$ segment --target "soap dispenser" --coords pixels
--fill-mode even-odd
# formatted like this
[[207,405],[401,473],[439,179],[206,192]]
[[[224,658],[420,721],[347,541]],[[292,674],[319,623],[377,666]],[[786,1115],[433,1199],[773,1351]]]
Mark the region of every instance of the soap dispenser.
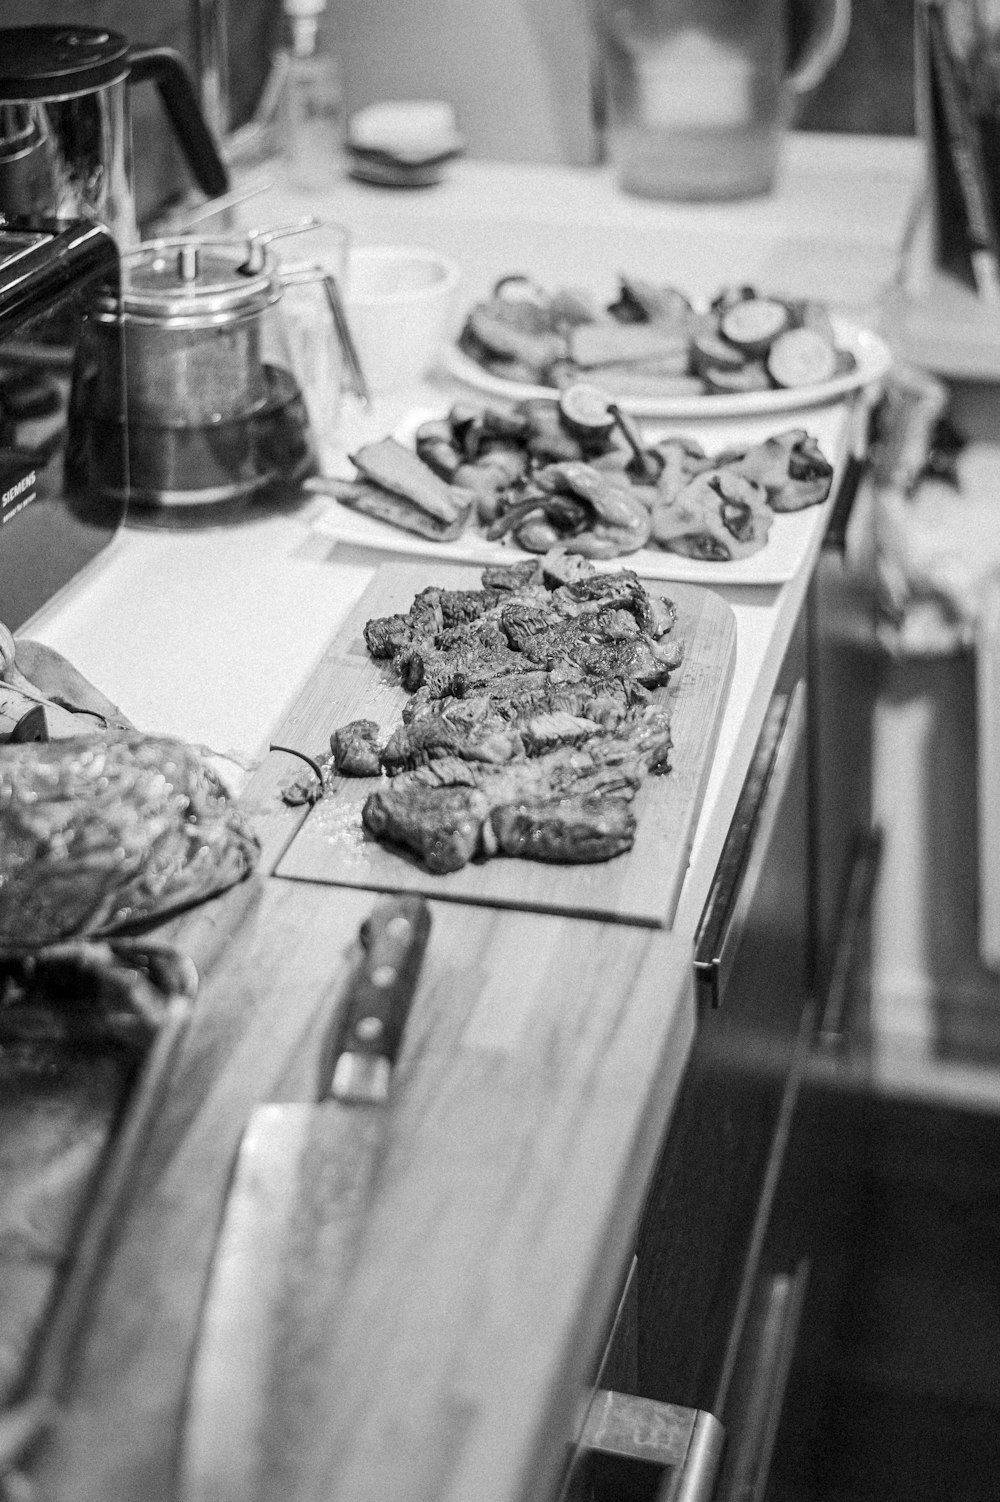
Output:
[[301,188],[319,188],[330,184],[343,143],[344,127],[343,98],[338,60],[326,44],[319,25],[327,0],[282,0],[288,28],[287,71],[282,103],[282,154],[292,185]]

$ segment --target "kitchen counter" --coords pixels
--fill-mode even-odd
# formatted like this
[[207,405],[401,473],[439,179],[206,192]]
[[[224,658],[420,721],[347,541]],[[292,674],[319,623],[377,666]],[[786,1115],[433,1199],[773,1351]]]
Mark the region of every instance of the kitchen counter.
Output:
[[[695,1031],[689,948],[822,540],[825,514],[819,510],[798,572],[781,586],[720,590],[737,617],[737,666],[672,933],[619,927],[610,946],[600,925],[434,904],[439,946],[422,985],[398,1084],[408,1130],[394,1136],[376,1206],[321,1382],[339,1401],[330,1431],[306,1460],[312,1497],[517,1502],[546,1495],[561,1463],[577,1399],[594,1366]],[[270,879],[264,882],[207,981],[183,1064],[130,1218],[116,1246],[68,1408],[43,1472],[49,1496],[74,1502],[174,1496],[184,1376],[233,1153],[246,1115],[258,1099],[300,1097],[315,1061],[318,1009],[365,907],[365,895]],[[602,171],[458,162],[440,189],[410,196],[365,188],[332,174],[329,193],[305,199],[273,188],[252,203],[255,222],[278,222],[310,210],[348,222],[357,242],[387,239],[439,245],[464,264],[467,297],[514,267],[528,267],[544,281],[606,278],[608,266],[664,274],[696,293],[738,279],[828,298],[853,316],[875,318],[920,174],[917,142],[792,137],[777,194],[756,204],[683,208],[625,200]],[[65,653],[145,730],[170,731],[257,764],[336,629],[369,582],[379,556],[334,542],[321,528],[323,501],[294,514],[203,532],[127,529],[99,563],[32,622],[31,633]],[[438,376],[360,413],[346,405],[339,439],[345,446],[389,430],[413,408],[446,403],[453,388]],[[426,1205],[434,1206],[421,1237],[410,1233]],[[851,434],[845,409],[841,463]]]
[[[707,295],[729,280],[750,281],[777,291],[821,297],[856,319],[876,323],[881,292],[895,272],[898,248],[919,182],[921,155],[916,140],[792,135],[778,189],[772,197],[740,204],[674,206],[624,197],[606,171],[459,161],[437,189],[407,194],[361,185],[332,169],[329,192],[293,193],[280,186],[280,171],[266,167],[245,174],[241,186],[268,185],[240,211],[247,224],[293,223],[308,213],[349,225],[354,243],[395,242],[436,245],[463,266],[462,299],[473,298],[513,267],[529,267],[543,284],[606,285],[619,268],[662,278],[664,270],[689,293]],[[64,652],[144,730],[172,732],[253,763],[265,750],[270,736],[335,630],[370,580],[378,555],[334,545],[316,525],[322,501],[299,513],[229,528],[175,531],[128,528],[104,558],[31,623],[32,634]],[[720,589],[737,619],[737,662],[727,710],[674,928],[693,935],[822,537],[823,518],[817,513],[800,569],[782,586]],[[445,408],[457,387],[443,375],[377,400],[366,414],[346,399],[336,440],[343,449],[390,431],[413,409]],[[752,441],[785,425],[770,418],[676,426],[720,447],[738,431]],[[322,229],[293,242],[303,258],[322,255]],[[850,438],[845,409],[840,464]]]

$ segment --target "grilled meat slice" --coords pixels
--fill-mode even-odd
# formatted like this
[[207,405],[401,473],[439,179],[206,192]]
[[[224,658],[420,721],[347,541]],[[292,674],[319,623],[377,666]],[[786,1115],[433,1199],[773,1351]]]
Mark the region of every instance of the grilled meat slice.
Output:
[[560,615],[573,620],[615,609],[630,611],[641,629],[657,640],[671,630],[676,620],[676,609],[671,602],[649,594],[633,571],[623,569],[613,573],[591,575],[561,586],[553,592],[553,604]]
[[525,753],[528,757],[541,755],[560,746],[582,746],[601,729],[595,721],[585,717],[571,714],[563,710],[549,710],[517,721]]
[[634,812],[626,800],[617,798],[565,799],[557,803],[506,805],[493,810],[483,828],[482,843],[489,852],[546,862],[591,863],[608,860],[629,850],[634,843],[636,824]]
[[407,613],[374,618],[366,623],[363,634],[369,654],[377,660],[392,660],[414,641],[426,638],[432,641],[444,624],[440,602],[441,590],[429,587],[416,596]]
[[407,701],[402,714],[403,724],[409,724],[427,715],[446,714],[454,724],[467,726],[474,733],[484,718],[491,715],[499,722],[524,722],[544,715],[562,713],[586,719],[605,729],[611,729],[632,710],[645,707],[649,701],[649,693],[630,679],[580,679],[570,682],[556,679],[554,675],[540,674],[545,681],[539,688],[529,689],[521,679],[512,685],[515,690],[511,695],[488,694],[432,699],[427,688],[421,688]]
[[[519,758],[537,756],[563,745],[581,745],[601,729],[595,721],[560,710],[544,710],[534,714],[504,717],[493,711],[468,717],[443,709],[439,712],[427,711],[397,727],[381,753],[381,767],[391,776],[449,757],[501,766]],[[448,699],[447,704],[459,706],[468,701]],[[479,699],[467,702],[488,705],[488,700]]]
[[[624,571],[619,575],[589,576],[550,590],[531,584],[508,594],[485,591],[456,594],[463,618],[449,625],[440,591],[422,602],[409,631],[396,616],[370,625],[366,635],[382,656],[393,645],[393,661],[405,687],[412,691],[426,683],[434,697],[475,693],[496,680],[527,673],[539,665],[551,670],[565,665],[569,677],[585,675],[604,678],[631,678],[650,687],[665,682],[681,659],[681,648],[661,640],[672,628],[677,613],[669,602],[652,599],[632,572]],[[448,616],[453,619],[459,611],[452,605]]]
[[496,697],[492,700],[496,712],[511,718],[522,720],[546,713],[563,712],[591,720],[606,730],[613,728],[633,709],[644,707],[649,701],[649,692],[631,679],[578,678],[574,681],[557,680],[551,675],[542,687],[533,691],[522,690],[503,700]]
[[412,621],[408,615],[396,614],[390,616],[374,618],[365,624],[363,634],[368,652],[375,660],[392,660],[398,652],[407,646],[412,637]]
[[544,580],[544,558],[533,558],[526,561],[508,565],[493,565],[485,567],[481,575],[484,588],[511,594],[531,585],[541,585]]
[[351,722],[335,731],[330,738],[330,745],[336,771],[345,776],[374,776],[379,775],[382,737],[382,733],[377,723],[366,719]]
[[412,644],[395,658],[395,665],[405,688],[411,691],[426,685],[434,698],[449,695],[460,697],[477,692],[496,679],[513,677],[534,671],[536,665],[523,654],[513,651],[496,625],[492,623],[489,629],[448,643],[444,648],[422,642]]
[[[411,649],[428,651],[439,645],[441,634],[494,615],[503,601],[511,597],[511,591],[491,588],[479,590],[448,590],[430,586],[418,594],[406,615],[399,614],[373,619],[365,624],[364,637],[370,654],[377,659],[402,660]],[[536,589],[539,596],[545,597],[541,585],[523,587],[528,590]],[[463,636],[457,635],[448,640],[463,641]]]
[[368,623],[365,635],[372,655],[391,659],[410,695],[399,726],[379,753],[380,767],[391,775],[365,800],[362,824],[374,837],[410,851],[433,872],[455,871],[476,855],[506,854],[553,861],[609,860],[632,845],[636,823],[628,805],[648,772],[666,768],[671,741],[667,707],[650,703],[648,688],[664,683],[683,657],[680,644],[668,639],[677,615],[671,602],[649,595],[632,571],[600,575],[588,570],[548,568],[544,560],[484,571],[480,591],[423,590],[407,613]]
[[446,713],[425,716],[396,728],[381,753],[381,765],[390,776],[425,765],[430,761],[453,757],[469,761],[502,764],[524,754],[525,748],[518,730],[496,717],[485,719],[475,726],[455,722]]
[[664,682],[681,661],[681,648],[676,642],[661,643],[641,632],[635,618],[627,609],[610,609],[572,620],[553,620],[551,612],[524,607],[517,602],[503,612],[502,621],[504,632],[514,648],[532,662],[551,668],[563,662],[575,664],[589,677],[630,678],[650,688]]
[[[596,733],[581,748],[566,744],[537,758],[493,766],[451,758],[434,761],[391,780],[370,795],[363,806],[362,823],[375,837],[413,851],[432,871],[457,870],[480,850],[490,854],[491,838],[480,833],[494,809],[553,806],[633,798],[647,771],[665,764],[670,745],[669,716],[663,708],[651,707],[619,733]],[[553,859],[572,860],[565,834],[550,847],[562,852]],[[591,823],[583,819],[579,828],[590,830],[580,849],[596,850]],[[533,848],[536,858],[544,859],[545,840],[539,837]],[[506,814],[500,824],[505,828],[525,828]],[[611,858],[622,846],[602,857],[591,853],[581,859]],[[572,828],[571,818],[561,828]]]
[[448,786],[427,786],[415,782],[403,787],[404,778],[398,778],[369,796],[362,808],[362,824],[375,838],[414,852],[429,872],[440,874],[459,869],[468,863],[479,847],[481,828],[491,808],[486,794],[468,783],[458,783]]

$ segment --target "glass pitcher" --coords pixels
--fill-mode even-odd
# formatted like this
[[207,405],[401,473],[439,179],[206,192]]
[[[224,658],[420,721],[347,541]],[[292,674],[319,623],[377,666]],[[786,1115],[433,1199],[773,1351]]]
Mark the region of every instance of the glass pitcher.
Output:
[[844,48],[850,24],[850,0],[587,0],[604,84],[608,154],[625,189],[644,196],[672,199],[730,199],[766,193],[774,183],[782,134],[793,118],[796,99],[819,82]]

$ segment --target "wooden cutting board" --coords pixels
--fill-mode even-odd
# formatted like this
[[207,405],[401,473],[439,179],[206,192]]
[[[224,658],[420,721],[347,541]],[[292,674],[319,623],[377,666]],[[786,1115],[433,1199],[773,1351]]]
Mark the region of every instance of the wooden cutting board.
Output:
[[[272,1450],[289,1476],[262,1478],[256,1497],[292,1502],[312,1495],[334,1502],[515,1502],[553,1496],[632,1250],[643,1201],[692,1042],[695,1023],[690,944],[668,932],[626,925],[611,945],[599,924],[441,902],[433,905],[431,934],[396,1076],[371,1201],[348,1259],[328,1257],[342,1203],[331,1190],[345,1165],[290,1163],[304,1190],[289,1266],[284,1344],[275,1369]],[[94,1293],[88,1328],[58,1420],[30,1479],[46,1502],[178,1502],[178,1441],[206,1283],[239,1141],[251,1109],[262,1100],[306,1100],[315,1088],[333,997],[340,995],[373,894],[268,878],[204,983],[133,1201]],[[319,1123],[315,1148],[331,1147]]]
[[[633,850],[610,861],[584,865],[558,865],[507,858],[472,863],[457,872],[438,875],[427,872],[410,855],[381,846],[361,826],[361,807],[377,780],[344,778],[309,812],[278,864],[276,876],[377,890],[419,892],[442,899],[659,926],[671,923],[682,883],[735,662],[735,619],[729,606],[716,593],[696,586],[646,582],[646,588],[673,600],[678,610],[673,635],[685,645],[684,662],[667,687],[655,691],[654,700],[671,704],[673,744],[669,774],[646,777],[634,803],[638,827]],[[407,695],[384,664],[371,660],[364,645],[363,627],[369,619],[407,610],[416,593],[434,583],[454,588],[479,587],[480,569],[436,564],[383,565],[342,627],[303,692],[294,716],[299,732],[298,749],[323,755],[332,730],[356,718],[372,718],[387,732],[398,723]]]

